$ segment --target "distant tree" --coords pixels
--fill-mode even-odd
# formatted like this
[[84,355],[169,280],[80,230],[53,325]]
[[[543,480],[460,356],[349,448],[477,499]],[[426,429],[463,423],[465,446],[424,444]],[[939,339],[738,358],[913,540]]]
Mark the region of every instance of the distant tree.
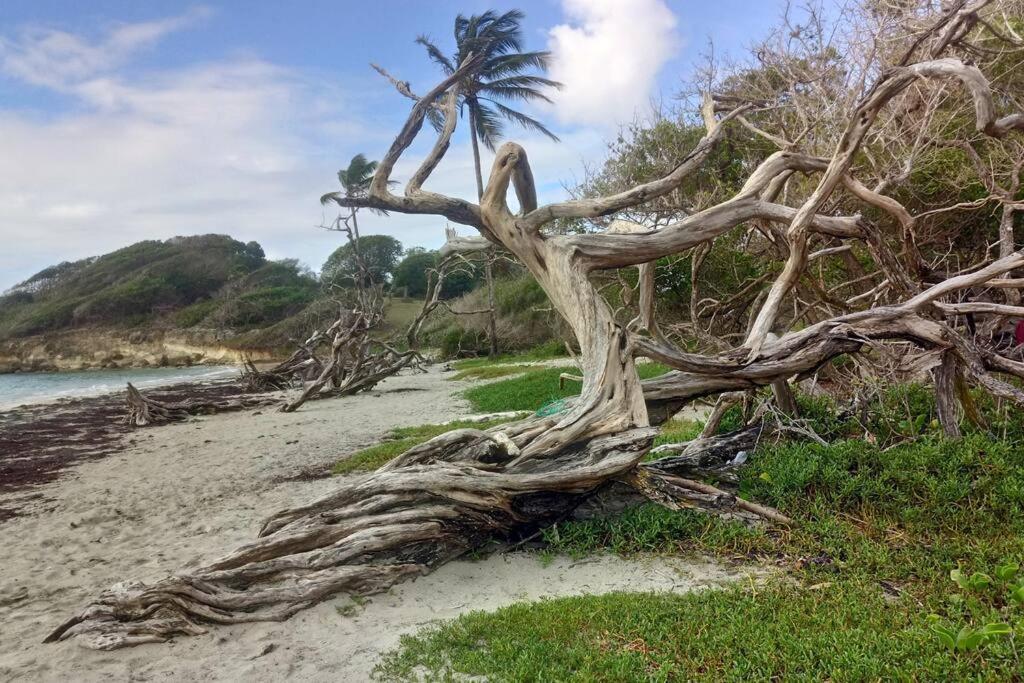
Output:
[[454,270],[447,275],[442,286],[441,295],[441,299],[449,299],[461,296],[471,291],[481,284],[481,272],[482,268],[478,265],[471,271],[466,268]]
[[[403,251],[401,243],[395,238],[384,235],[367,235],[348,242],[334,251],[324,263],[321,272],[321,279],[325,286],[344,286],[353,284],[359,270],[356,259],[357,250],[364,263],[369,279],[375,283],[383,283],[388,281]],[[371,282],[364,282],[363,286],[369,286]]]
[[[405,256],[394,269],[392,283],[394,288],[407,288],[407,297],[420,298],[425,295],[428,284],[428,271],[439,263],[440,258],[437,251],[429,251],[419,247],[414,247],[407,251]],[[440,299],[449,299],[460,296],[472,290],[480,284],[482,264],[477,263],[472,268],[468,267],[453,269],[446,274],[441,291]]]
[[265,253],[261,245],[255,241],[251,241],[245,244],[244,252],[249,256],[259,261],[265,260]]
[[405,256],[394,269],[392,284],[395,289],[405,288],[407,297],[419,298],[425,296],[427,285],[427,272],[436,266],[438,259],[437,251],[428,251],[419,247],[415,247],[408,250]]

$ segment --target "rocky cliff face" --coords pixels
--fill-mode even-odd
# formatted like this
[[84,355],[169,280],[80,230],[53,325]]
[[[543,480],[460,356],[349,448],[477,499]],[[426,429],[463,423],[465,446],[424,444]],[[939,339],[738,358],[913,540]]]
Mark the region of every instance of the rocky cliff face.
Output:
[[65,371],[101,368],[177,366],[204,364],[237,363],[248,355],[255,360],[270,360],[273,354],[264,350],[241,350],[224,346],[215,331],[182,332],[157,330],[127,331],[89,329],[71,331],[4,341],[0,341],[0,373],[39,371]]

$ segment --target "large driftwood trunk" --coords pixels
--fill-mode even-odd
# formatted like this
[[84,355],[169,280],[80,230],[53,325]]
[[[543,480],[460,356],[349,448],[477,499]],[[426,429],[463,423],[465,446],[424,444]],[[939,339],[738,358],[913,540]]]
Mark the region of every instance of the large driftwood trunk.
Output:
[[378,592],[403,579],[415,576],[494,539],[515,540],[561,518],[601,483],[632,468],[647,450],[655,430],[638,429],[595,440],[550,458],[512,464],[519,444],[547,425],[543,419],[518,424],[508,439],[494,439],[493,434],[470,429],[448,433],[412,451],[376,473],[351,478],[330,495],[302,507],[279,512],[266,521],[257,540],[208,565],[176,575],[149,586],[130,582],[116,585],[48,636],[48,642],[80,635],[84,644],[101,650],[163,640],[178,635],[203,633],[202,624],[281,620],[340,591],[356,595]]

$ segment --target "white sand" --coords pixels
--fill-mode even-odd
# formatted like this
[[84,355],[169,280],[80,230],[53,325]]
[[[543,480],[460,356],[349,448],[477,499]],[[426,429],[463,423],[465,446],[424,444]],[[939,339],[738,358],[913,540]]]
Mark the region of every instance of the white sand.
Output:
[[109,652],[90,651],[70,642],[42,646],[44,635],[110,585],[122,579],[156,580],[186,565],[206,562],[253,538],[263,518],[277,509],[303,503],[332,489],[334,480],[281,481],[307,471],[322,470],[342,455],[375,442],[391,427],[446,421],[468,412],[468,406],[454,394],[462,387],[446,381],[438,371],[390,378],[371,394],[308,403],[298,413],[284,414],[269,409],[217,416],[135,432],[120,454],[80,465],[40,491],[48,498],[31,513],[0,525],[0,680],[39,681],[359,681],[367,679],[380,653],[396,645],[400,635],[438,618],[449,618],[474,609],[491,609],[523,599],[615,590],[685,590],[735,579],[736,573],[706,562],[628,561],[608,557],[576,563],[561,558],[545,568],[534,555],[497,556],[481,562],[456,562],[416,581],[396,587],[345,617],[338,610],[351,603],[345,596],[328,601],[285,622],[211,628],[207,635]]

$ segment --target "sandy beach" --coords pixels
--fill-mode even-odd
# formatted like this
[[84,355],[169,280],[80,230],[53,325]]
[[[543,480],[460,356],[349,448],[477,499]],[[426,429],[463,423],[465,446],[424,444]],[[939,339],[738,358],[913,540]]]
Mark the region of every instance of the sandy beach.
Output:
[[180,568],[210,560],[254,537],[265,515],[327,493],[337,483],[325,474],[331,465],[346,454],[377,441],[392,427],[447,421],[470,411],[453,385],[436,366],[426,373],[391,377],[370,393],[309,403],[299,411],[288,415],[268,408],[198,418],[185,422],[121,434],[112,455],[78,463],[52,482],[31,489],[43,497],[30,500],[21,515],[0,524],[4,558],[0,581],[0,623],[4,624],[0,652],[0,680],[58,681],[367,680],[380,653],[398,644],[399,637],[427,623],[475,609],[492,609],[518,600],[613,590],[686,590],[736,579],[737,572],[705,562],[624,560],[606,557],[577,562],[559,558],[545,567],[534,554],[497,555],[478,562],[456,562],[414,582],[402,584],[358,607],[343,595],[305,611],[286,622],[211,628],[206,635],[110,652],[90,651],[72,642],[42,645],[46,634],[112,583],[127,579],[154,581]]

